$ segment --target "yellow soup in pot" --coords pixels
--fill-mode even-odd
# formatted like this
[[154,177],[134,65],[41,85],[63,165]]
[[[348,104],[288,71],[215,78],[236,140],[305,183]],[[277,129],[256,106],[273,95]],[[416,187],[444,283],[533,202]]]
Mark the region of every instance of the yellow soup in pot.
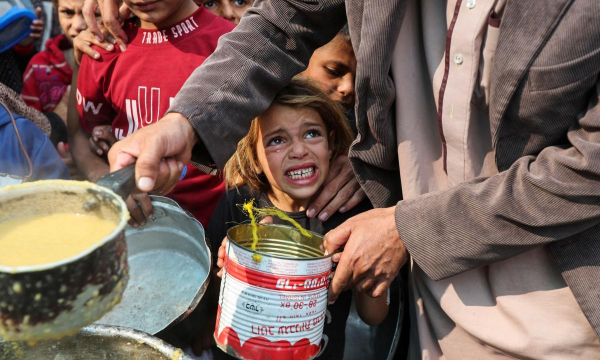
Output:
[[117,224],[112,221],[92,216],[66,213],[55,214],[12,220],[0,223],[0,265],[11,266],[30,266],[51,263],[73,257],[89,248],[107,236],[116,228]]

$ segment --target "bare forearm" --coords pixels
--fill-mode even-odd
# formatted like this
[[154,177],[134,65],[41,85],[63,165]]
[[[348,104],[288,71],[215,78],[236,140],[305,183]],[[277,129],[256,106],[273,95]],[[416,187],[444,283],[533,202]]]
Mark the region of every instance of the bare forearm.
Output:
[[89,141],[90,135],[85,133],[82,129],[79,128],[70,140],[70,148],[73,159],[77,167],[84,177],[90,181],[95,182],[101,177],[109,172],[109,165],[103,159],[92,152],[89,145]]
[[79,115],[77,109],[76,97],[77,89],[77,82],[78,76],[79,66],[75,64],[72,68],[73,72],[72,80],[71,85],[71,89],[69,95],[68,107],[67,112],[67,128],[69,140],[70,144],[76,133],[79,128]]
[[367,324],[373,326],[380,324],[386,318],[389,308],[387,301],[387,292],[380,296],[375,298],[371,297],[364,293],[360,292],[354,292],[356,307],[358,313],[361,319]]

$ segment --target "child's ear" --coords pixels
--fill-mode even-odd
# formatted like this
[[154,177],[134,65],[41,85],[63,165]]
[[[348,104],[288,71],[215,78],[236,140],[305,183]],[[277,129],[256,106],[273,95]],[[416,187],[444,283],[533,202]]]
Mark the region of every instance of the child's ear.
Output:
[[336,131],[332,130],[329,132],[328,141],[328,146],[329,158],[331,159],[333,155],[333,150],[332,146],[335,136],[335,132]]

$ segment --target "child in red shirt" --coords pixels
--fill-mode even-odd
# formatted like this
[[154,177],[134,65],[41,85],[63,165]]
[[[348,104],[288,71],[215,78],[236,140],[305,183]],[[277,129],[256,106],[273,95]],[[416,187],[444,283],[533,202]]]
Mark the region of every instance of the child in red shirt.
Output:
[[23,76],[23,87],[21,96],[28,105],[42,112],[56,112],[65,122],[68,96],[68,87],[71,83],[73,71],[66,57],[73,58],[73,40],[79,33],[87,28],[82,12],[84,0],[52,0],[53,5],[58,14],[59,21],[63,34],[50,39],[46,43],[46,49],[36,54],[30,61]]
[[[63,51],[72,51],[72,44],[64,34],[62,34],[47,41],[45,50],[36,54],[29,63],[23,76],[23,87],[21,96],[28,106],[30,106],[41,112],[53,112],[63,97],[68,98],[68,94],[67,89],[71,82],[73,72],[64,55]],[[66,111],[60,118],[66,119]]]
[[[129,40],[125,53],[118,49],[110,52],[97,48],[101,55],[100,61],[83,57],[78,77],[77,104],[80,120],[80,128],[89,135],[95,126],[111,124],[115,137],[119,140],[146,126],[159,120],[168,109],[172,100],[188,77],[216,48],[218,38],[233,29],[235,25],[196,5],[193,0],[165,0],[156,2],[125,0],[126,4],[138,18],[125,23],[124,28]],[[169,195],[191,213],[205,226],[225,188],[221,179],[203,173],[191,165],[187,165],[184,171],[185,176]],[[86,151],[98,159],[89,148],[83,146],[76,151]]]

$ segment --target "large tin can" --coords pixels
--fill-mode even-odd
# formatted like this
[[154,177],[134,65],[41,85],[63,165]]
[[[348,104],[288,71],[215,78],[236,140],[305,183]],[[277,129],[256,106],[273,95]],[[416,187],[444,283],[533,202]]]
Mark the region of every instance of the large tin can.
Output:
[[322,236],[312,233],[312,237],[303,236],[296,228],[279,225],[258,225],[259,244],[256,251],[249,250],[253,239],[251,225],[244,224],[233,227],[228,232],[215,334],[217,345],[227,353],[241,359],[278,359],[303,360],[315,358],[320,350],[327,303],[327,291],[332,265],[331,258],[321,251]]

